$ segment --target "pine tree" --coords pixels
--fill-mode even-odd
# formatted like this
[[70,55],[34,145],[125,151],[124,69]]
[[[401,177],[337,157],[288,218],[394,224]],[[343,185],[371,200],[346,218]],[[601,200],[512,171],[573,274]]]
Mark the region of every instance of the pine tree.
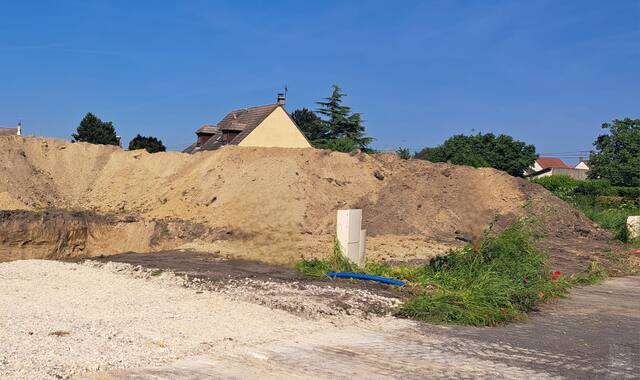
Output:
[[352,141],[357,146],[362,149],[366,149],[373,139],[365,135],[365,128],[362,122],[362,118],[360,113],[352,113],[351,108],[343,104],[343,98],[347,95],[343,93],[338,85],[333,85],[333,91],[331,96],[316,104],[320,107],[315,112],[324,117],[323,121],[326,123],[324,140],[329,140],[342,139]]
[[74,142],[86,142],[94,144],[113,145],[120,145],[119,137],[118,139],[114,128],[112,122],[105,122],[100,119],[91,113],[87,113],[81,121],[77,129],[77,132],[72,135]]

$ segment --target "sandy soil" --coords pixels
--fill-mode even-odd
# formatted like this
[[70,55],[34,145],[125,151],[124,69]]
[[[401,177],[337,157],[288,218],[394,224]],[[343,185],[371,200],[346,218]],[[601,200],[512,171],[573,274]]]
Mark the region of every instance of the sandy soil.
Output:
[[[149,154],[144,151],[124,151],[116,147],[74,143],[53,139],[2,137],[0,141],[0,210],[27,209],[38,215],[50,209],[84,211],[139,223],[119,228],[83,229],[72,236],[81,238],[77,244],[66,244],[68,232],[51,233],[46,240],[15,234],[5,245],[5,249],[18,257],[49,257],[88,256],[132,251],[145,252],[188,247],[289,265],[301,257],[327,256],[332,251],[336,209],[363,208],[363,225],[370,237],[367,246],[370,258],[377,260],[407,261],[424,260],[479,237],[487,228],[497,231],[521,217],[530,216],[544,219],[552,238],[579,237],[579,249],[584,252],[585,263],[603,253],[599,244],[590,250],[591,242],[609,240],[610,236],[570,206],[553,196],[541,187],[492,169],[481,169],[417,160],[403,160],[388,154],[347,154],[314,149],[293,149],[230,147],[191,155],[176,153]],[[0,219],[0,231],[21,230],[11,218],[4,221]],[[177,222],[189,228],[168,228]],[[560,256],[568,252],[562,248],[555,252]],[[199,229],[199,235],[187,233]]]
[[375,325],[381,321],[375,317],[366,321],[340,314],[312,320],[240,300],[237,292],[229,296],[223,291],[214,292],[203,290],[195,286],[185,287],[185,280],[168,272],[156,273],[142,270],[126,264],[88,262],[84,264],[65,263],[50,261],[26,260],[0,264],[0,352],[0,378],[33,379],[64,378],[89,371],[157,365],[185,357],[207,353],[230,353],[244,346],[261,344],[282,339],[288,339],[345,325]]

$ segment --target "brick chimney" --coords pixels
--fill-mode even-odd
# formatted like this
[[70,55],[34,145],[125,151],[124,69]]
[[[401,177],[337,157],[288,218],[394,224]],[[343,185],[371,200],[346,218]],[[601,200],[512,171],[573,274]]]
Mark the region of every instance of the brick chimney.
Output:
[[277,96],[277,104],[283,106],[285,105],[285,94],[283,93],[278,93]]

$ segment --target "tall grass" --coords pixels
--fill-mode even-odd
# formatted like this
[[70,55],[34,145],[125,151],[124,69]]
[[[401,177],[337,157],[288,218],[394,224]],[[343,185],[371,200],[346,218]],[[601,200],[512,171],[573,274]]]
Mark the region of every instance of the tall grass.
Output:
[[432,260],[429,264],[415,267],[405,266],[393,266],[368,261],[363,269],[356,268],[344,260],[337,250],[329,260],[312,260],[299,262],[298,268],[307,274],[319,276],[331,271],[347,270],[400,279],[408,282],[407,291],[411,298],[404,303],[396,313],[400,316],[431,322],[483,326],[491,326],[522,318],[541,303],[564,295],[570,286],[590,283],[602,280],[604,272],[597,271],[597,266],[591,267],[590,272],[569,278],[553,276],[546,256],[535,247],[532,235],[525,224],[519,223],[512,226],[496,237],[488,238]]
[[640,188],[613,186],[606,180],[577,180],[567,176],[550,176],[531,180],[533,182],[541,185],[565,201],[572,204],[598,225],[612,232],[619,241],[630,242],[626,222],[628,217],[632,215],[640,215]]
[[439,290],[418,297],[405,303],[398,314],[431,322],[445,322],[480,326],[493,325],[524,317],[525,313],[535,308],[537,304],[565,294],[569,284],[563,279],[551,280],[551,270],[546,256],[540,253],[534,245],[530,233],[519,223],[509,228],[496,238],[485,239],[479,246],[470,245],[448,255],[448,259],[443,267],[438,269],[428,265],[422,269],[423,285],[433,285]]

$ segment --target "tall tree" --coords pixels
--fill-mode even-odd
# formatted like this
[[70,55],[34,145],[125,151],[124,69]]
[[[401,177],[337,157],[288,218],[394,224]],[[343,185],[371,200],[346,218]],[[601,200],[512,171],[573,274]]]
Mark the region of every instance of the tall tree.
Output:
[[323,138],[328,140],[335,139],[344,139],[354,141],[356,145],[362,149],[367,149],[369,145],[374,139],[365,135],[365,128],[362,122],[361,114],[352,112],[350,107],[343,104],[343,99],[346,95],[342,91],[338,85],[333,85],[333,90],[331,96],[317,103],[319,107],[315,112],[324,117],[326,136]]
[[475,135],[454,135],[439,146],[431,148],[425,148],[416,154],[415,158],[428,160],[434,162],[450,162],[454,164],[478,167],[492,167],[506,172],[514,176],[522,176],[525,169],[532,165],[537,157],[536,151],[534,146],[514,139],[507,135],[481,134]]
[[93,144],[114,145],[119,145],[120,143],[119,139],[116,134],[115,130],[111,121],[105,122],[89,112],[84,117],[81,121],[77,129],[77,133],[72,134],[73,140],[75,142],[88,142]]
[[632,186],[640,186],[640,119],[634,119],[626,118],[623,120],[614,120],[610,123],[603,123],[602,128],[608,130],[608,134],[603,134],[597,137],[594,143],[595,151],[591,152],[590,156],[589,165],[590,169],[589,174],[589,178],[601,178],[608,179],[613,185]]
[[371,151],[368,146],[374,139],[365,135],[365,127],[360,113],[353,113],[350,107],[343,104],[343,99],[346,95],[341,90],[339,86],[334,85],[331,96],[317,103],[319,107],[315,112],[305,108],[294,111],[291,116],[314,147],[345,152],[349,152],[356,149]]
[[292,118],[299,127],[302,132],[304,133],[308,140],[312,142],[327,137],[327,127],[324,121],[317,116],[314,112],[306,108],[302,108],[294,111],[291,115]]
[[162,141],[154,137],[148,136],[150,137],[138,135],[131,140],[128,146],[129,151],[130,150],[145,149],[150,153],[165,152],[167,148],[163,145]]

